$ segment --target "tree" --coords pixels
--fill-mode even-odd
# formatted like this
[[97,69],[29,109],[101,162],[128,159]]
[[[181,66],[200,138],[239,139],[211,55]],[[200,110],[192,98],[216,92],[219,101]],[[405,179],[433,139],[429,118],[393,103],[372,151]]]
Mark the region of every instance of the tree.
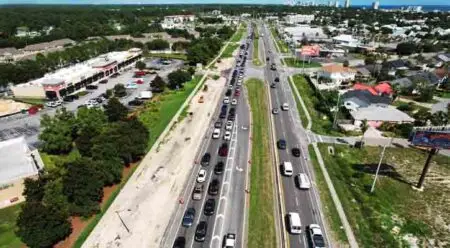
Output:
[[349,67],[349,61],[347,60],[346,59],[343,63],[344,68],[345,67]]
[[406,42],[404,43],[400,43],[398,44],[396,49],[398,54],[401,55],[410,55],[416,52],[417,48],[417,47],[414,43],[410,42]]
[[173,72],[168,75],[168,81],[169,79],[168,87],[171,89],[175,89],[182,88],[185,82],[190,81],[192,78],[191,74],[189,72],[181,70],[178,70]]
[[40,174],[39,175],[37,179],[30,178],[26,178],[24,181],[24,189],[23,193],[22,193],[25,198],[27,202],[39,202],[43,199],[44,195],[44,188],[48,181],[46,177],[44,175]]
[[112,97],[108,102],[105,107],[105,112],[107,116],[109,122],[114,122],[125,119],[128,114],[128,110],[116,97]]
[[135,67],[140,70],[144,70],[146,68],[146,64],[142,61],[137,61]]
[[21,211],[17,219],[17,228],[16,233],[25,244],[29,247],[51,247],[59,241],[62,240],[70,234],[72,230],[70,222],[68,220],[69,216],[62,211],[54,211],[40,202],[27,202],[23,206]]
[[428,120],[431,120],[431,114],[427,109],[421,108],[413,115],[413,116],[415,120],[414,125],[417,126],[423,126],[427,125]]
[[63,189],[63,183],[61,178],[57,178],[59,179],[52,180],[47,183],[44,188],[42,202],[47,207],[52,209],[52,211],[59,212],[63,213],[65,215],[69,215],[69,204],[67,198],[64,194]]
[[90,215],[99,211],[99,203],[102,198],[103,194],[102,188],[103,184],[102,176],[99,172],[97,163],[88,158],[82,157],[65,164],[67,172],[65,176],[63,177],[64,193],[67,197],[70,204],[70,209],[72,214],[79,215],[86,217],[90,216]]
[[427,81],[415,81],[417,82],[413,82],[415,89],[418,93],[418,95],[417,100],[423,102],[428,102],[432,100],[434,95],[434,87],[430,86]]
[[158,75],[151,81],[150,85],[152,88],[157,89],[163,91],[165,89],[166,85],[166,84],[162,78]]
[[434,113],[433,113],[431,117],[431,121],[433,125],[438,126],[444,126],[448,124],[449,123],[449,119],[448,114],[442,111],[438,111]]
[[146,43],[148,49],[151,50],[164,50],[169,48],[170,46],[170,44],[165,40],[160,39],[156,39]]
[[77,138],[75,139],[75,143],[81,155],[86,156],[91,156],[90,152],[93,145],[92,142],[93,138],[99,134],[104,126],[107,122],[107,117],[103,111],[99,109],[95,108],[87,109],[89,108],[82,108],[78,110],[76,122],[77,122]]
[[42,131],[38,138],[43,142],[42,150],[46,152],[52,154],[58,154],[67,153],[71,151],[72,147],[72,142],[74,137],[76,133],[75,126],[75,118],[72,112],[68,112],[65,108],[61,108],[63,109],[57,111],[54,117],[50,117],[50,116],[46,114],[42,117],[41,124]]
[[122,84],[116,84],[113,89],[114,91],[114,96],[116,97],[120,97],[118,98],[126,96],[127,93],[126,90],[125,86]]
[[361,143],[362,143],[364,139],[364,135],[368,128],[369,128],[368,123],[366,119],[362,120],[362,121],[360,126],[362,134],[361,139]]

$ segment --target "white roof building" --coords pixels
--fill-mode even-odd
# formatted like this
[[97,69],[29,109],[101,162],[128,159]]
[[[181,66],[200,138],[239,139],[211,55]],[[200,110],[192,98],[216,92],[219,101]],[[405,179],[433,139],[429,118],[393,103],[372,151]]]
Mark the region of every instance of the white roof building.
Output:
[[356,47],[359,45],[360,41],[352,37],[352,35],[341,34],[341,35],[336,36],[332,38],[333,42],[346,47]]
[[288,15],[284,17],[285,21],[290,24],[305,23],[309,23],[314,20],[315,16],[313,15],[306,15],[296,14],[294,15]]

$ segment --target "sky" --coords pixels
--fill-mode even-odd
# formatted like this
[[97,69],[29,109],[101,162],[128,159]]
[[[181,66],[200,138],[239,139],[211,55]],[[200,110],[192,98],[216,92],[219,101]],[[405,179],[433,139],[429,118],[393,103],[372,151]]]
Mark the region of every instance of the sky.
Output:
[[[176,4],[174,3],[196,4],[215,3],[238,4],[242,3],[249,4],[283,4],[285,0],[0,0],[0,4]],[[398,0],[394,1],[384,0],[380,0],[380,6],[387,5],[449,5],[449,0]],[[351,0],[351,4],[356,5],[371,5],[373,0]],[[328,3],[328,0],[315,0],[321,2]],[[345,0],[339,0],[342,6]],[[304,0],[309,1],[311,0]]]

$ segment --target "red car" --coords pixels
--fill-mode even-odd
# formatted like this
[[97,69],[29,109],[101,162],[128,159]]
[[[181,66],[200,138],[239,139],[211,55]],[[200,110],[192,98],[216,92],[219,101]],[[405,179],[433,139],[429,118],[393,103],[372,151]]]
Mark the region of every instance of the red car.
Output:
[[135,76],[142,76],[146,75],[146,72],[144,71],[135,71]]
[[240,91],[236,90],[234,95],[236,96],[240,96]]
[[219,149],[218,154],[220,155],[218,156],[225,157],[228,155],[228,145],[227,143],[223,143]]

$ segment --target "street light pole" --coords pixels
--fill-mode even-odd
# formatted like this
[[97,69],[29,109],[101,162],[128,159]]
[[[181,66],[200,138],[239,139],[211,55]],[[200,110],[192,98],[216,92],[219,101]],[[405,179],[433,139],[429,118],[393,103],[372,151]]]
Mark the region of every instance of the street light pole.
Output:
[[336,128],[336,124],[337,120],[336,122],[338,111],[339,113],[339,109],[340,95],[341,95],[338,90],[338,98],[336,106],[336,110],[333,121],[333,125],[332,126],[334,130]]
[[377,168],[374,180],[371,187],[370,193],[373,193],[378,175],[381,165],[382,161],[384,157],[385,151],[387,146],[390,146],[393,140],[393,136],[388,144],[383,147],[383,148],[380,158]]

